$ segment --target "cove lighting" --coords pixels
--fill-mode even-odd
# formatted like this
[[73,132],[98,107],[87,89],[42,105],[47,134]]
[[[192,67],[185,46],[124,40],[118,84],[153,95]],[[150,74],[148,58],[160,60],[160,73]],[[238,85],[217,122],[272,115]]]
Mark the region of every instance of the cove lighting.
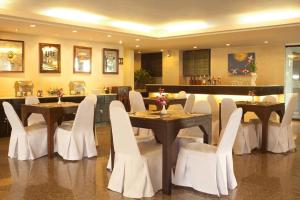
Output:
[[258,12],[246,14],[241,16],[240,19],[240,23],[244,24],[255,23],[267,22],[285,20],[299,18],[300,18],[300,10],[277,10],[279,11],[274,11]]
[[169,32],[173,33],[178,32],[188,32],[195,31],[208,28],[209,27],[207,23],[203,22],[180,22],[176,23],[173,23],[165,25],[162,28],[162,32]]
[[106,19],[106,17],[98,15],[91,13],[73,9],[63,8],[51,8],[41,12],[41,14],[47,16],[61,19],[75,21],[87,23],[98,24],[105,19]]
[[138,23],[122,21],[112,21],[111,23],[111,27],[112,26],[116,28],[126,29],[129,30],[141,32],[149,32],[153,30],[153,27],[146,25]]

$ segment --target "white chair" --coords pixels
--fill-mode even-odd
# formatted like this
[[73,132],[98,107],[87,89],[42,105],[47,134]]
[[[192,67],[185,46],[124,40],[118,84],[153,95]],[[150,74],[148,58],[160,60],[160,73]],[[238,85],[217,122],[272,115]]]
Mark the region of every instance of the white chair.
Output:
[[207,100],[209,103],[211,108],[212,120],[212,144],[218,144],[219,138],[219,107],[217,102],[214,96],[213,95],[209,95],[207,96]]
[[187,95],[185,91],[180,91],[177,96],[177,98],[187,98]]
[[237,185],[237,184],[233,169],[232,150],[233,145],[239,126],[242,114],[242,109],[238,107],[231,115],[229,119],[222,138],[218,147],[211,145],[200,143],[191,143],[186,145],[181,148],[179,153],[175,172],[173,180],[172,179],[173,184],[187,187],[191,187],[199,191],[220,196],[220,195],[228,195],[228,189],[233,190]]
[[93,127],[94,117],[94,103],[91,99],[87,99],[82,101],[79,106],[76,114],[74,122],[72,125],[68,124],[63,124],[57,128],[55,134],[54,138],[55,142],[55,149],[58,153],[63,159],[70,160],[79,160],[85,157],[92,157],[97,156],[97,152],[95,143]]
[[12,128],[10,140],[9,145],[8,156],[11,158],[16,158],[19,160],[31,160],[47,155],[47,126],[44,124],[38,123],[40,124],[35,124],[30,126],[24,127],[13,107],[7,102],[3,102],[4,111],[10,124]]
[[[42,114],[38,114],[34,113],[30,115],[28,119],[28,124],[29,126],[37,123],[45,123],[45,120]],[[27,105],[38,104],[40,103],[38,98],[34,96],[27,96],[25,99],[25,104]]]
[[[171,104],[173,105],[169,105],[167,110],[182,110],[184,109],[182,105],[180,104]],[[185,91],[180,91],[176,96],[176,98],[180,99],[187,98],[187,95]]]
[[194,94],[190,94],[187,98],[186,102],[183,109],[184,111],[184,112],[188,113],[192,113],[192,111],[195,101],[195,96]]
[[[293,94],[291,98],[289,100],[281,123],[277,123],[269,121],[268,128],[268,137],[267,150],[272,152],[275,153],[281,153],[290,151],[295,149],[296,148],[293,135],[292,126],[291,121],[292,123],[292,117],[297,105],[297,100],[298,96],[297,94]],[[257,132],[260,137],[262,134],[262,126],[260,122],[257,126]]]
[[114,167],[109,181],[108,188],[116,192],[123,193],[124,196],[132,198],[152,197],[156,192],[162,188],[162,148],[160,144],[156,144],[155,141],[144,143],[137,143],[135,139],[129,117],[125,110],[121,108],[116,107],[110,109],[110,117],[112,128],[114,149],[115,151],[115,158]]
[[[131,90],[129,93],[129,98],[131,109],[131,113],[139,112],[143,112],[147,110],[146,109],[142,95],[139,92]],[[139,128],[134,127],[133,129],[134,131],[134,135],[135,135],[138,142],[146,142],[150,141],[154,139],[153,133],[151,129]]]
[[[258,147],[257,135],[256,134],[255,125],[252,123],[243,123],[245,122],[241,123],[240,124],[237,135],[235,141],[233,149],[234,154],[247,154],[251,153],[251,150]],[[224,132],[224,128],[227,124],[231,114],[237,107],[235,103],[232,99],[226,98],[225,97],[222,101],[221,106],[221,119],[222,129],[220,135],[221,139]]]

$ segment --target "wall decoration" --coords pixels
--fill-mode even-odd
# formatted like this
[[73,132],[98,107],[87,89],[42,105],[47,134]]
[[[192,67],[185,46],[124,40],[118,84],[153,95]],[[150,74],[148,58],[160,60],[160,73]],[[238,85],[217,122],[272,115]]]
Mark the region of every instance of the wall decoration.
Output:
[[74,46],[74,52],[73,69],[73,73],[91,73],[92,63],[92,48],[88,47]]
[[254,62],[255,64],[255,53],[236,53],[232,54],[228,54],[228,72],[232,74],[233,75],[247,75],[251,72],[251,68],[250,63]]
[[60,61],[61,55],[60,48],[60,44],[56,44],[40,43],[39,46],[40,65],[40,73],[60,73],[61,69],[60,67],[61,65]]
[[118,74],[119,72],[119,50],[117,49],[108,49],[104,48],[103,51],[103,74]]
[[24,41],[10,40],[4,40],[0,39],[0,72],[24,72]]
[[119,58],[119,64],[122,65],[123,65],[123,58]]

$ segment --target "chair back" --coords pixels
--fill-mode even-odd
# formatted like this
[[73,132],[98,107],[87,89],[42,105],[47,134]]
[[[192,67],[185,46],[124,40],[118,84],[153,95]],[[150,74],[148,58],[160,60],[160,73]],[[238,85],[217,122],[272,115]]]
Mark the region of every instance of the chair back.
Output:
[[187,98],[187,95],[185,91],[180,91],[177,96],[177,98]]
[[224,98],[221,103],[221,124],[222,128],[225,128],[231,115],[233,112],[237,107],[235,103],[232,99],[228,98]]
[[230,116],[227,124],[224,131],[223,137],[222,137],[217,149],[217,153],[231,152],[233,147],[234,143],[239,127],[242,115],[242,108],[236,108]]
[[25,130],[23,125],[21,121],[11,104],[7,102],[3,102],[2,104],[4,109],[4,111],[10,124],[12,128],[12,134],[19,134],[24,133],[25,135]]
[[296,94],[292,94],[291,98],[289,100],[286,108],[285,113],[282,120],[281,126],[286,126],[290,125],[291,121],[292,121],[292,117],[297,105],[297,101],[298,95]]
[[187,98],[186,102],[184,106],[184,112],[186,112],[191,113],[194,105],[195,100],[195,96],[194,94],[190,94]]
[[76,134],[81,135],[90,130],[91,130],[91,133],[93,133],[94,113],[94,103],[91,99],[87,99],[83,101],[79,104],[79,105],[75,118],[72,129],[72,131],[74,135]]
[[93,102],[94,106],[95,107],[96,107],[97,101],[97,95],[93,94],[88,94],[84,99],[84,100],[89,99]]
[[270,95],[267,95],[269,96],[265,96],[263,99],[263,103],[264,102],[276,103],[277,101],[275,97]]
[[209,114],[211,114],[211,109],[209,103],[206,101],[202,100],[200,101],[196,101],[193,107],[192,112],[193,113]]
[[110,112],[110,118],[112,130],[113,138],[114,149],[116,153],[119,153],[133,155],[140,155],[140,153],[136,140],[134,136],[133,129],[130,121],[129,116],[123,108],[117,107],[111,107]]
[[40,103],[38,98],[35,96],[27,96],[25,99],[25,104],[28,105],[36,104]]
[[212,114],[214,119],[218,120],[219,116],[219,107],[217,102],[214,96],[212,95],[208,95],[207,97],[207,101],[209,102],[211,109]]
[[114,100],[110,103],[109,110],[111,110],[111,108],[118,107],[123,109],[126,110],[124,104],[120,101],[118,100]]
[[129,98],[131,110],[131,112],[142,112],[146,110],[146,109],[143,98],[140,92],[134,91],[132,89],[129,93]]

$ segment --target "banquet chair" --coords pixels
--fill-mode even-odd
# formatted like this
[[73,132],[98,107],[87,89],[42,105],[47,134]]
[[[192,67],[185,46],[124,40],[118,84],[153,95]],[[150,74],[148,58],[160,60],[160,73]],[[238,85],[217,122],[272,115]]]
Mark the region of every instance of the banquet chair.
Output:
[[[29,126],[34,124],[37,123],[45,123],[45,120],[42,114],[40,114],[32,113],[28,118],[28,124]],[[38,98],[35,96],[29,96],[25,97],[25,104],[27,105],[38,104],[40,103]]]
[[238,130],[242,114],[242,109],[238,108],[233,111],[224,130],[224,134],[218,147],[211,145],[200,143],[191,143],[187,144],[181,148],[179,153],[176,167],[172,183],[176,185],[195,188],[195,190],[215,195],[228,195],[228,189],[232,190],[238,185],[235,177],[233,168],[232,151],[233,144]]
[[[235,154],[247,154],[251,153],[252,149],[254,149],[258,147],[257,135],[256,134],[255,124],[251,123],[240,122],[239,125],[240,125],[238,131],[233,148],[234,155]],[[225,97],[222,101],[221,106],[221,121],[222,129],[220,135],[220,141],[222,137],[225,129],[224,128],[227,124],[231,114],[237,107],[235,103],[232,99],[226,98]]]
[[209,103],[211,108],[212,120],[212,144],[216,145],[217,143],[218,145],[219,135],[219,107],[217,102],[214,96],[213,95],[209,95],[207,96],[207,100]]
[[48,154],[47,147],[47,128],[46,124],[39,123],[24,127],[22,123],[14,109],[8,102],[3,102],[4,111],[11,126],[12,127],[10,140],[9,145],[8,156],[11,158],[16,158],[19,160],[32,160],[44,156]]
[[137,143],[134,137],[133,130],[130,121],[129,116],[124,109],[117,107],[110,108],[110,117],[112,129],[114,149],[115,151],[115,159],[114,166],[108,185],[108,189],[116,192],[123,193],[123,196],[131,198],[135,198],[150,197],[154,196],[155,192],[162,188],[162,149],[161,145],[155,142]]
[[54,136],[55,144],[55,150],[63,159],[68,160],[79,160],[85,157],[92,157],[97,156],[96,144],[95,143],[93,125],[94,119],[93,121],[94,115],[94,103],[91,99],[87,99],[82,101],[79,106],[76,114],[75,119],[73,124],[63,124],[57,128]]
[[[131,110],[131,113],[142,112],[146,111],[146,109],[142,95],[139,92],[131,90],[129,93],[129,98]],[[146,142],[150,141],[154,139],[153,132],[151,129],[141,128],[134,127],[133,130],[134,130],[134,134],[139,142]]]
[[[298,96],[297,94],[293,94],[289,100],[281,123],[269,121],[268,128],[268,137],[267,150],[272,152],[275,153],[281,153],[290,151],[295,150],[296,147],[293,135],[292,124],[291,125],[293,113],[295,111],[297,104],[297,100]],[[260,122],[257,126],[257,131],[258,135],[262,135],[262,126]]]
[[[185,108],[180,104],[171,104],[173,105],[169,105],[167,110],[182,110]],[[181,99],[187,98],[187,95],[185,91],[180,91],[176,96],[176,98]]]

